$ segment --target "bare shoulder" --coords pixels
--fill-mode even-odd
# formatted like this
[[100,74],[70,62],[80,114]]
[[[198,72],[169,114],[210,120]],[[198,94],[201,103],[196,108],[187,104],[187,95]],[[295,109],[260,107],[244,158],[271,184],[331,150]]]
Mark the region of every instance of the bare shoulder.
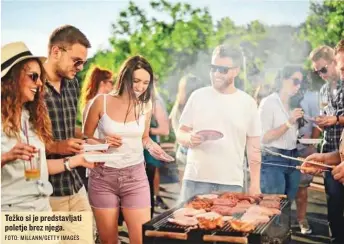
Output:
[[147,114],[152,111],[153,105],[151,100],[147,101],[149,102],[143,104],[143,113],[146,114]]
[[104,99],[104,96],[105,95],[99,95],[95,97],[94,100],[93,105],[92,103],[91,108],[92,110],[96,110],[98,111],[103,108],[104,102],[105,99],[106,101],[107,98]]

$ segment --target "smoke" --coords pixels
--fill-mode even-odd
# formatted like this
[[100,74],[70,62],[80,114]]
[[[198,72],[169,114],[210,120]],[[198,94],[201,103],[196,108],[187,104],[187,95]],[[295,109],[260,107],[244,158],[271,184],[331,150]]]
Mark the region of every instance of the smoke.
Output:
[[[298,38],[300,27],[286,26],[268,26],[264,25],[264,32],[255,37],[252,32],[253,41],[246,41],[247,37],[243,36],[240,40],[240,36],[227,34],[225,40],[217,44],[226,44],[240,47],[242,51],[246,61],[241,70],[241,73],[235,83],[237,87],[253,95],[255,88],[262,84],[271,83],[279,69],[288,64],[305,64],[308,56],[311,50],[309,43],[302,41]],[[201,50],[195,54],[191,55],[185,54],[179,54],[175,57],[180,65],[176,67],[177,72],[171,73],[163,82],[162,88],[167,90],[168,96],[168,102],[174,102],[177,93],[179,80],[186,74],[191,73],[200,78],[205,86],[210,85],[209,70],[209,65],[211,61],[211,54],[213,49]]]

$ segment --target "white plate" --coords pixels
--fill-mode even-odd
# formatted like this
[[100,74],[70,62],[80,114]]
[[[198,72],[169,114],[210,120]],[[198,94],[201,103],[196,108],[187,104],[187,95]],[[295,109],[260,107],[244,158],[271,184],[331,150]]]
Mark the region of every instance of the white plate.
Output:
[[299,142],[302,144],[311,144],[313,145],[321,143],[322,139],[316,139],[306,138],[303,138],[299,139]]
[[118,160],[118,156],[121,156],[125,154],[108,154],[102,153],[104,154],[84,154],[84,157],[86,161],[91,162],[107,162],[111,161]]
[[92,151],[99,151],[108,150],[110,144],[83,144],[83,147],[85,152]]

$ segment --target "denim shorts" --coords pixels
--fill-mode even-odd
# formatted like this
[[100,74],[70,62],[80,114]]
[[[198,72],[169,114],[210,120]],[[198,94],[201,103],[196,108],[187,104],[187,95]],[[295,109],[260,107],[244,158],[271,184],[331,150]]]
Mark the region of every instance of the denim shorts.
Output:
[[139,163],[139,164],[123,168],[115,168],[103,166],[92,169],[89,177],[88,188],[88,193],[90,204],[93,208],[117,208],[119,207],[136,209],[147,208],[151,208],[149,185],[144,163]]
[[[263,164],[265,163],[269,163],[287,166],[296,166],[300,165],[298,161],[287,159],[277,156],[266,154],[262,154],[261,179],[261,189],[262,193],[271,194],[285,194],[288,196],[288,200],[293,201],[295,198],[299,187],[300,179],[301,174],[299,170],[292,168],[275,166],[271,165]],[[287,156],[296,157],[298,156],[296,149],[292,150],[274,149],[269,148],[269,149]]]
[[236,185],[228,185],[212,183],[203,182],[188,180],[183,180],[183,184],[182,185],[180,202],[184,202],[197,195],[204,194],[208,194],[214,192],[242,192],[243,190],[242,186]]

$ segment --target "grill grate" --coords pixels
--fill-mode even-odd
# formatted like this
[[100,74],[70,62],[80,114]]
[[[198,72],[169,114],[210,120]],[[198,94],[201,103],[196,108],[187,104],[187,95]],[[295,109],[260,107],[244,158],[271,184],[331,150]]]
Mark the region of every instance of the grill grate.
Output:
[[[187,227],[168,222],[168,218],[173,218],[173,213],[178,209],[184,206],[184,203],[178,206],[165,212],[162,214],[154,218],[143,226],[143,230],[153,230],[159,232],[160,238],[165,235],[161,233],[177,233],[180,235],[186,234],[183,238],[187,238],[190,243],[208,243],[203,241],[203,236],[210,235],[215,237],[218,236],[224,236],[236,238],[248,238],[249,243],[284,243],[290,236],[290,215],[290,207],[289,203],[286,199],[282,199],[280,202],[281,215],[275,215],[270,218],[269,222],[260,224],[256,226],[255,230],[249,233],[243,232],[238,232],[233,230],[229,222],[225,222],[223,227],[212,230],[206,230],[198,228]],[[276,223],[283,223],[283,227],[279,226],[277,228],[284,231],[277,231],[282,234],[275,235],[275,231],[270,228],[276,228]],[[240,219],[244,213],[237,214],[233,217]],[[150,243],[148,240],[143,243]],[[162,238],[162,240],[167,240]]]
[[[167,216],[165,216],[160,220],[154,223],[153,226],[156,229],[163,229],[171,231],[179,231],[177,232],[183,231],[187,232],[190,228],[188,227],[182,226],[168,222],[168,218],[173,218],[173,212],[179,208],[178,206],[178,208],[174,208]],[[275,215],[270,218],[269,222],[265,223],[259,224],[252,233],[255,234],[262,234],[267,227],[273,222],[278,215]],[[229,223],[225,221],[225,225],[221,228],[218,228],[210,231],[214,232],[226,232],[241,233],[232,229]],[[280,209],[283,209],[288,203],[288,201],[283,199],[282,201],[281,199],[281,204]],[[240,219],[243,214],[237,214],[236,217]],[[206,231],[208,230],[203,230]]]

